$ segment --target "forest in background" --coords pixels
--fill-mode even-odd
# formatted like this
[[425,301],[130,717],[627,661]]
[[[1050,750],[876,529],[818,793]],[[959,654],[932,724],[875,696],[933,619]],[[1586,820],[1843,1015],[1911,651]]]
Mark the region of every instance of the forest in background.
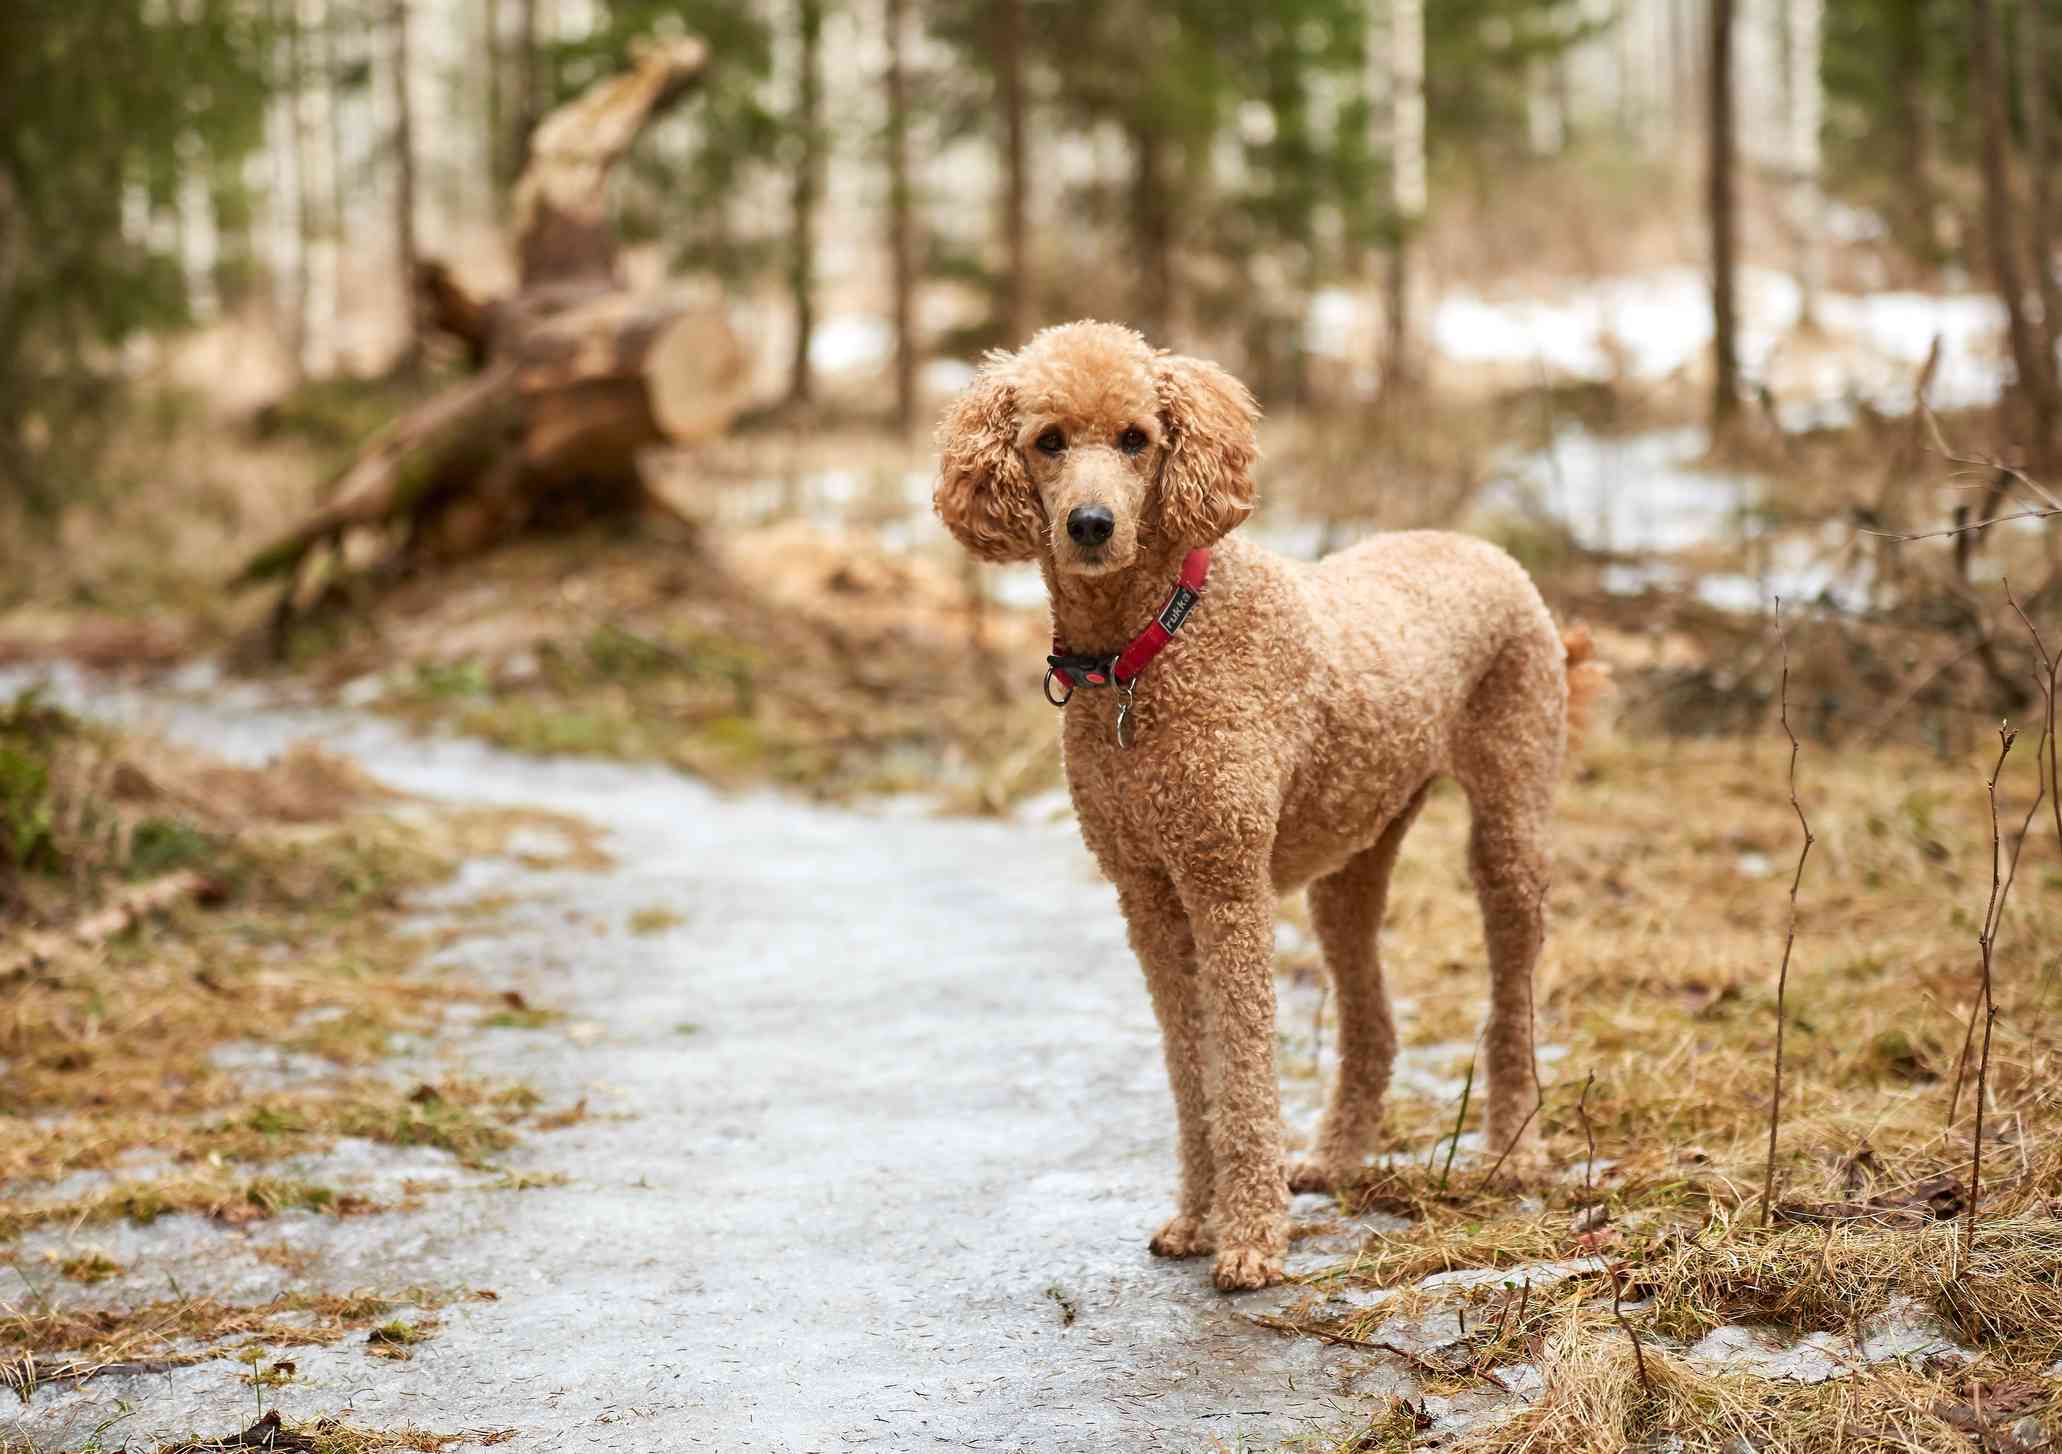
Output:
[[[1709,206],[1730,212],[1742,184],[1781,193],[1767,251],[1816,289],[1840,241],[1864,240],[1877,283],[1976,277],[2013,300],[2013,361],[2041,434],[2054,430],[2053,75],[2062,19],[2038,0],[1593,0],[1292,0],[1256,9],[1215,0],[1000,0],[972,6],[909,0],[448,0],[198,0],[180,5],[34,0],[12,9],[0,72],[0,398],[0,493],[45,506],[94,479],[90,458],[154,337],[254,310],[274,337],[289,378],[381,374],[416,362],[406,283],[426,257],[480,269],[537,118],[622,62],[636,37],[698,34],[713,54],[693,101],[651,129],[611,189],[617,227],[664,272],[708,274],[762,323],[769,400],[814,401],[826,315],[877,312],[890,328],[887,420],[913,427],[922,365],[1022,338],[1036,325],[1092,312],[1228,356],[1270,401],[1354,401],[1407,363],[1416,282],[1411,247],[1458,198],[1494,224],[1494,197],[1573,158],[1637,191],[1659,170],[1705,171]],[[1346,379],[1328,392],[1306,347],[1313,299],[1330,287],[1378,297],[1376,336],[1353,339]],[[1723,279],[1739,221],[1713,222],[1710,260]]]
[[[1901,549],[1898,537],[2048,505],[2021,482],[2053,470],[2062,433],[2054,162],[2062,20],[2049,0],[1298,0],[1256,9],[1210,0],[997,0],[969,7],[918,0],[203,0],[17,7],[0,75],[0,608],[101,612],[160,628],[149,657],[262,633],[274,661],[329,656],[334,676],[378,666],[376,649],[340,652],[367,578],[644,502],[701,523],[889,525],[921,509],[927,426],[982,352],[1077,315],[1119,319],[1238,371],[1268,408],[1268,541],[1309,555],[1373,529],[1456,524],[1499,540],[1539,575],[1557,609],[1626,630],[1666,688],[1633,695],[1675,731],[1761,722],[1768,693],[1731,668],[1772,594],[1810,603],[1838,647],[1815,655],[1818,730],[1879,727],[1877,701],[1972,722],[2030,702],[2027,648],[1987,586],[2009,575],[2036,612],[2062,593],[2038,539],[1972,531],[1948,550]],[[538,128],[553,115],[591,143],[613,77],[639,93],[634,124],[564,173],[593,207],[576,259],[534,253],[531,202],[557,165]],[[263,629],[227,582],[285,582]],[[582,373],[598,350],[613,394]]]

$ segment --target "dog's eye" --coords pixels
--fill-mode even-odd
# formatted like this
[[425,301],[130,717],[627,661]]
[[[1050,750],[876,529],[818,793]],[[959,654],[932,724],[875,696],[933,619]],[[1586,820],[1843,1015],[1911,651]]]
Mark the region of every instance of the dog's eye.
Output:
[[1064,451],[1066,446],[1063,434],[1058,429],[1051,429],[1039,436],[1035,442],[1038,449],[1049,455],[1056,455]]
[[1142,430],[1134,426],[1128,428],[1121,433],[1117,440],[1118,446],[1124,453],[1135,455],[1142,451],[1148,443],[1148,438]]

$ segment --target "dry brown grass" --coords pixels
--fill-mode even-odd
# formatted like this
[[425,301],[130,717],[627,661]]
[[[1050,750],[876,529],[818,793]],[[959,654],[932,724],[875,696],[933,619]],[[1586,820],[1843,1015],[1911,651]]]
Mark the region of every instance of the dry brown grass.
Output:
[[965,576],[925,556],[784,528],[739,534],[719,552],[638,539],[582,543],[580,570],[567,571],[567,542],[520,543],[470,567],[464,592],[437,580],[401,586],[364,614],[321,619],[307,626],[307,665],[331,681],[379,670],[389,686],[382,708],[419,724],[453,728],[520,751],[664,762],[724,786],[771,781],[824,797],[913,790],[936,792],[961,809],[993,811],[1057,781],[1054,713],[1037,695],[1047,643],[1032,613],[977,606]]
[[[1465,1450],[1616,1451],[1662,1432],[1713,1450],[1738,1435],[1757,1448],[1967,1450],[1972,1437],[1940,1413],[1967,1377],[2017,1380],[2051,1398],[2059,1384],[2044,1374],[2062,1348],[2062,1122],[2057,1121],[2056,988],[2062,969],[2062,874],[2050,835],[2031,833],[1996,947],[1997,1028],[1988,1080],[1983,1193],[1971,1250],[1955,1217],[1967,1193],[1973,1110],[1967,1091],[1951,1124],[1948,1097],[1981,969],[1975,938],[1990,877],[1990,826],[1983,779],[1996,753],[1954,761],[1903,749],[1804,749],[1798,788],[1817,836],[1791,969],[1775,1224],[1761,1227],[1775,994],[1798,826],[1787,796],[1784,742],[1639,742],[1605,739],[1586,751],[1563,798],[1552,932],[1538,998],[1541,1044],[1562,1048],[1548,1066],[1539,1143],[1490,1182],[1480,1161],[1443,1177],[1423,1149],[1453,1126],[1456,1107],[1405,1087],[1391,1099],[1397,1157],[1357,1194],[1362,1205],[1411,1219],[1405,1232],[1372,1236],[1360,1254],[1317,1276],[1300,1320],[1325,1333],[1367,1339],[1390,1317],[1460,1303],[1471,1335],[1439,1356],[1455,1387],[1483,1387],[1478,1371],[1532,1360],[1546,1371],[1546,1394],[1514,1419],[1463,1439]],[[1481,1012],[1481,936],[1464,876],[1465,802],[1439,792],[1406,847],[1393,894],[1384,954],[1407,1046],[1443,1051],[1442,1071],[1458,1077]],[[1843,1338],[1888,1310],[1916,1306],[1979,1356],[1978,1370],[1897,1364],[1811,1387],[1691,1369],[1679,1352],[1714,1327],[1742,1322]],[[1455,1268],[1512,1268],[1569,1259],[1597,1272],[1531,1290],[1523,1307],[1503,1284],[1366,1305],[1365,1293]],[[2037,791],[2032,760],[2008,765],[1999,792],[2008,839]],[[1652,1382],[1642,1386],[1610,1300],[1615,1267]],[[1358,1448],[1406,1447],[1424,1431],[1392,1409]],[[1353,1313],[1327,1315],[1316,1293],[1361,1288]],[[1594,1190],[1585,1191],[1586,1120],[1595,1140]]]
[[[534,844],[546,830],[563,848],[555,863],[573,867],[603,862],[590,827],[557,815],[498,811],[391,814],[379,810],[391,796],[343,761],[298,747],[266,769],[249,770],[74,721],[31,702],[0,710],[0,744],[37,768],[0,793],[0,812],[37,827],[33,850],[9,858],[6,929],[75,922],[137,874],[177,865],[213,884],[210,904],[184,903],[100,944],[55,940],[52,952],[0,981],[0,1241],[31,1227],[194,1212],[234,1224],[293,1208],[339,1213],[374,1209],[364,1197],[263,1174],[263,1163],[320,1150],[341,1136],[440,1149],[473,1168],[508,1148],[538,1108],[533,1092],[451,1076],[407,1090],[362,1071],[407,1035],[436,1035],[449,1008],[490,1002],[490,996],[457,978],[420,972],[430,939],[402,928],[409,895],[444,880],[463,857],[502,850],[517,828]],[[123,1171],[131,1154],[145,1149],[168,1164],[161,1172],[51,1202],[34,1188],[78,1171]],[[244,1065],[254,1059],[290,1067],[288,1085],[255,1085]]]

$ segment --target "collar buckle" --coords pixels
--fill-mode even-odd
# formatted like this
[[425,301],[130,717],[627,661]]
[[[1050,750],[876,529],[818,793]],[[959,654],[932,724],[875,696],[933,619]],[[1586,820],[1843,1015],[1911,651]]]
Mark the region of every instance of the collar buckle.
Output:
[[[1064,707],[1075,691],[1083,687],[1103,687],[1116,684],[1117,656],[1064,655],[1056,654],[1048,657],[1048,670],[1045,676],[1044,691],[1047,702],[1056,707]],[[1052,693],[1055,679],[1066,689],[1066,695],[1057,697]]]

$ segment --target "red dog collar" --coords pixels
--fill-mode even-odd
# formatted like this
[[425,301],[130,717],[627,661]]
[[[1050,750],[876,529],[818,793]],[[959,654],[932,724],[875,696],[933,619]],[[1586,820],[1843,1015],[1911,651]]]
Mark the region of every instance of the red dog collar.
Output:
[[[1202,547],[1186,554],[1173,590],[1157,617],[1117,656],[1063,655],[1056,637],[1043,688],[1048,701],[1063,708],[1078,687],[1115,685],[1126,690],[1173,638],[1199,600],[1209,570],[1211,551]],[[1051,687],[1056,680],[1068,695],[1054,698]]]

